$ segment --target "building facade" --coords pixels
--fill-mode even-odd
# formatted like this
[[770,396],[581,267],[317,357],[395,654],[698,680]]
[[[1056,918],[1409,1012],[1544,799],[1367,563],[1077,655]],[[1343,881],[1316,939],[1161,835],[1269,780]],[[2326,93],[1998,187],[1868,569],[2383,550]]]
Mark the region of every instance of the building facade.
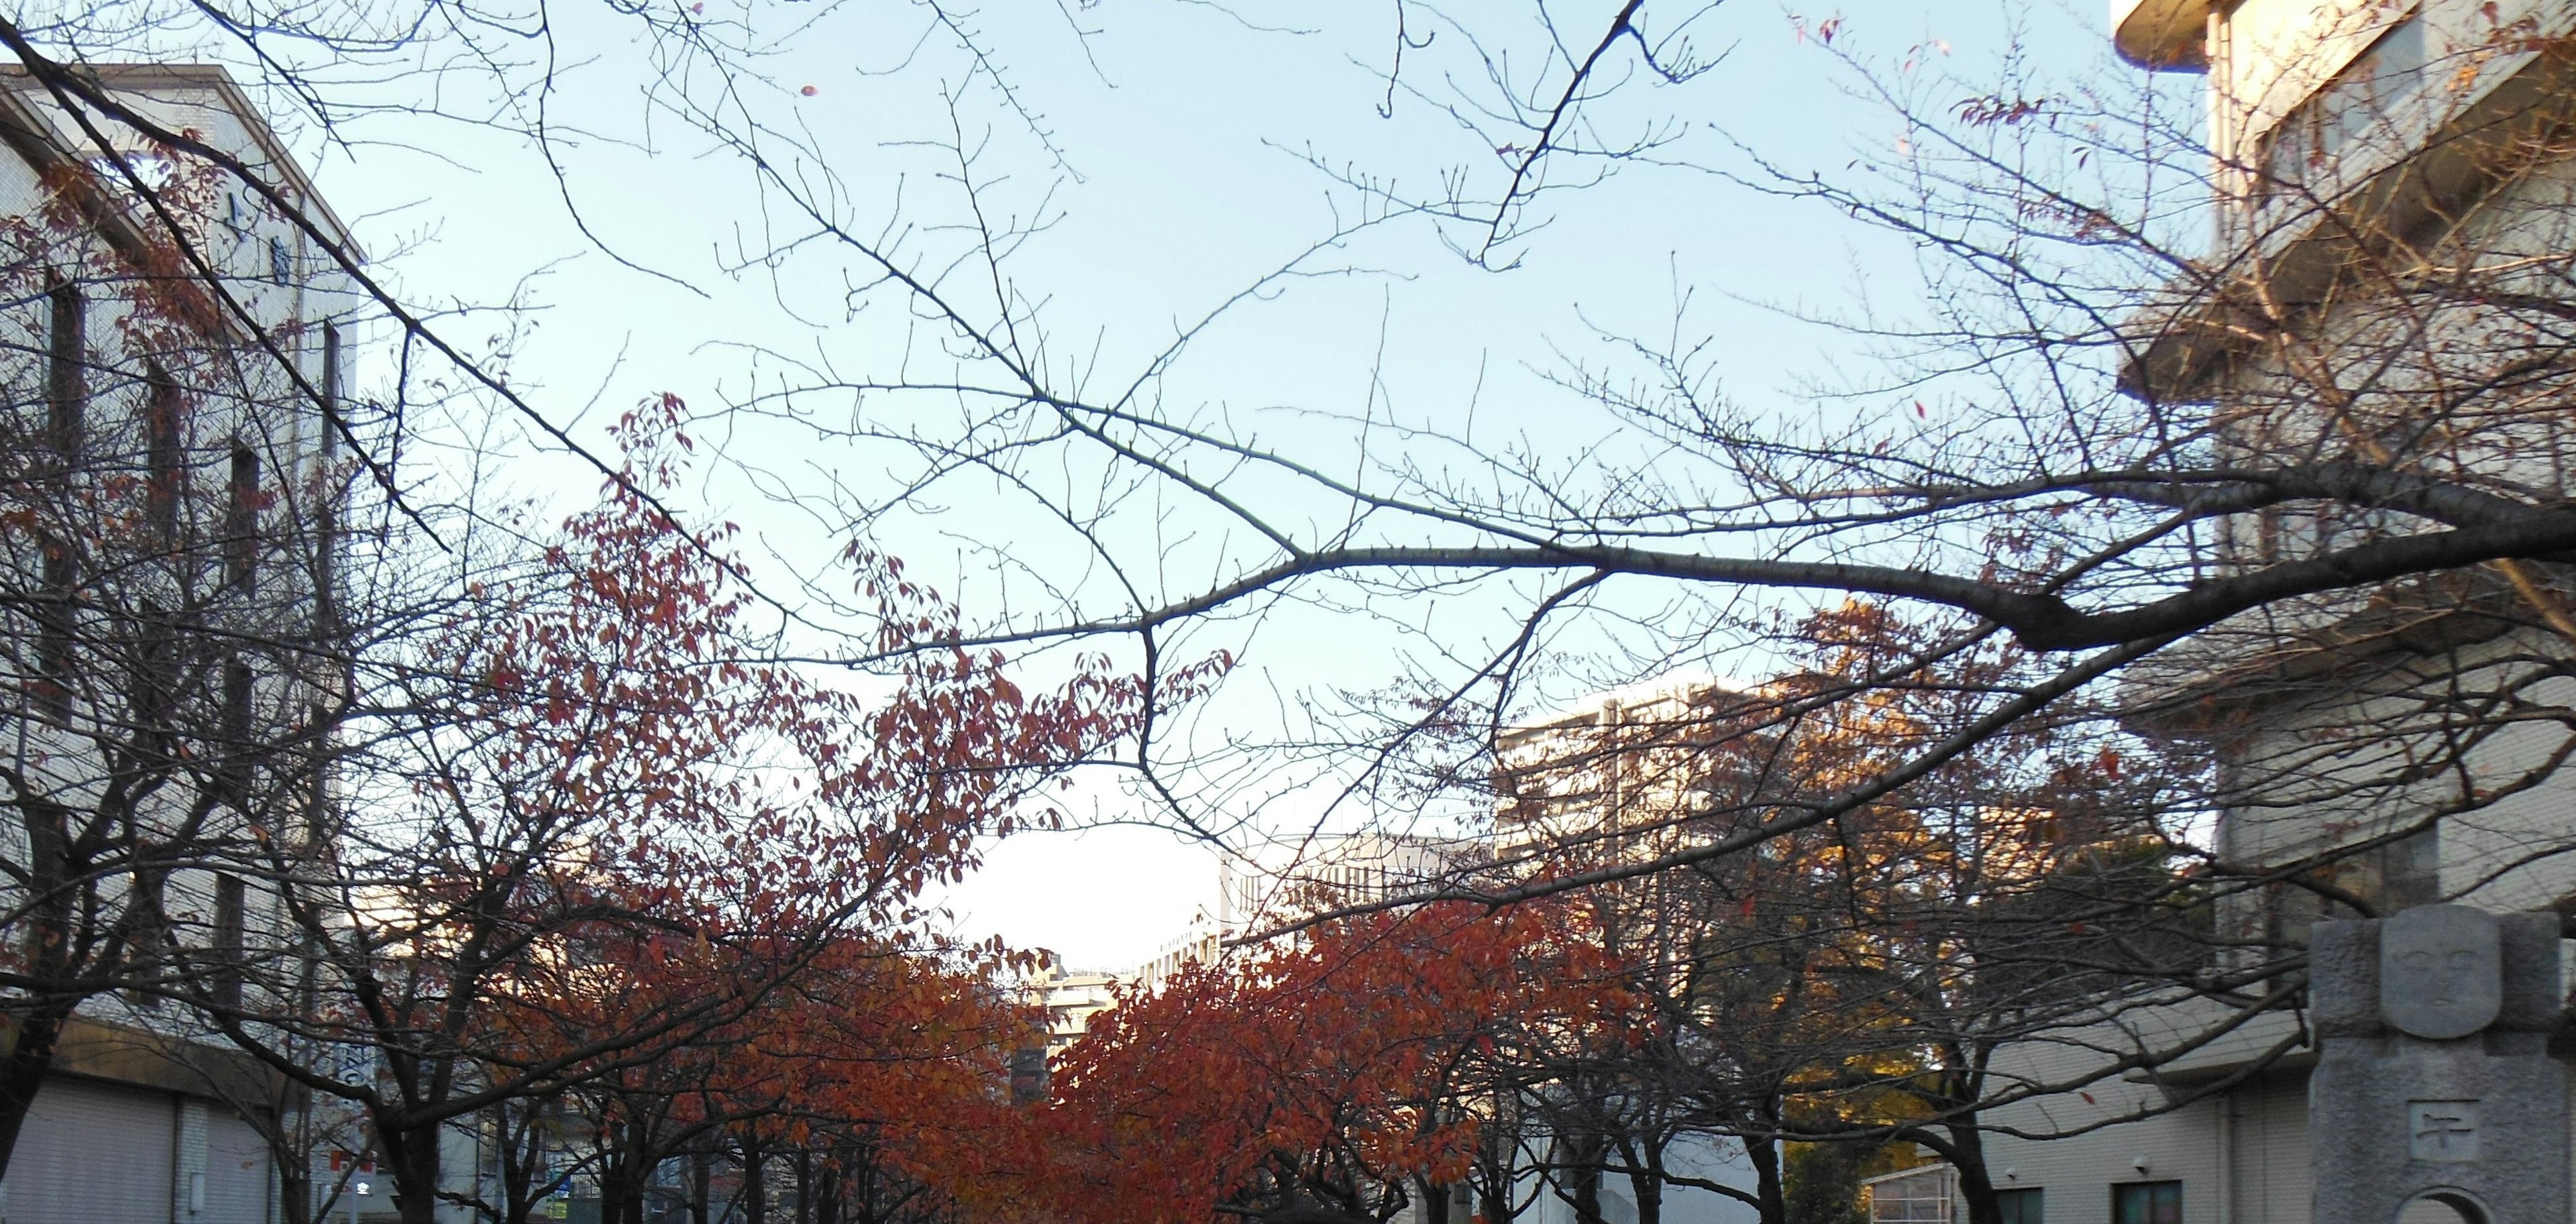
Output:
[[[2253,464],[2342,460],[2542,497],[2566,497],[2571,445],[2549,359],[2556,340],[2529,333],[2508,303],[2546,300],[2570,245],[2576,169],[2561,134],[2572,99],[2564,42],[2576,23],[2557,1],[2121,0],[2111,7],[2117,48],[2135,64],[2206,74],[2215,238],[2206,277],[2175,287],[2174,304],[2143,319],[2123,378],[2133,395],[2202,408],[2220,447]],[[2226,899],[2217,917],[2226,942],[2291,954],[2343,895],[2383,912],[2438,901],[2565,912],[2576,889],[2560,737],[2542,724],[2566,710],[2565,578],[2553,568],[2503,563],[2450,579],[2285,604],[2223,625],[2164,677],[2197,713],[2154,730],[2214,744],[2226,791],[2212,847],[2232,867],[2286,882]],[[2306,1048],[2292,1014],[2275,1013],[2161,1068],[1991,1111],[1990,1123],[2047,1140],[1995,1136],[1987,1156],[2018,1224],[2329,1224],[2312,1217]],[[2290,503],[2228,519],[2215,549],[2220,566],[2271,564],[2425,527],[2329,505]],[[2097,1056],[2069,1046],[2011,1050],[2012,1072],[2043,1082]],[[2215,1019],[2179,1004],[2133,1014],[2178,1038]],[[2508,403],[2477,388],[2517,369],[2534,379]],[[2404,1224],[2453,1221],[2452,1207],[2419,1202]],[[1932,1194],[1907,1194],[1904,1220],[1930,1219]]]
[[0,847],[11,883],[0,889],[12,986],[0,994],[8,1042],[59,1026],[60,1038],[0,1182],[0,1218],[12,1223],[261,1224],[288,1215],[287,1189],[306,1160],[356,1141],[273,1074],[212,1038],[209,1015],[249,1010],[258,958],[280,954],[279,844],[319,855],[329,837],[326,733],[312,714],[332,693],[333,580],[337,402],[351,299],[318,244],[356,248],[252,103],[220,68],[187,64],[86,67],[87,99],[13,72],[0,85],[0,278],[9,288],[0,315],[0,456],[0,563],[11,596],[0,643],[0,745],[13,779]]
[[1050,1057],[1086,1033],[1091,1017],[1114,1006],[1119,975],[1099,970],[1071,970],[1051,965],[1033,975],[1023,986],[1023,996],[1030,1005],[1043,1010],[1045,1051]]
[[1325,834],[1264,846],[1251,855],[1226,858],[1219,867],[1219,911],[1183,939],[1208,947],[1279,924],[1345,906],[1382,903],[1454,883],[1480,868],[1492,858],[1488,844],[1481,838],[1366,832],[1347,834]]

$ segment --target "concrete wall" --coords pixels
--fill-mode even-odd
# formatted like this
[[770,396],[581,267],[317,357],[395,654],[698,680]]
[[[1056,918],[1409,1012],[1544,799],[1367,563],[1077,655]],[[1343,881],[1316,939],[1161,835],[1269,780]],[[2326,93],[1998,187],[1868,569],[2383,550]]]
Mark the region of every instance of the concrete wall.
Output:
[[[2295,1070],[2271,1075],[2167,1116],[2048,1143],[1999,1138],[1992,1146],[2000,1183],[2009,1187],[2044,1187],[2047,1224],[2107,1224],[2111,1185],[2141,1179],[2128,1164],[2141,1155],[2150,1161],[2149,1179],[2181,1179],[2188,1224],[2329,1224],[2312,1220],[2306,1073]],[[2062,1106],[2052,1112],[2063,1119],[2078,1115]],[[2576,1170],[2576,1152],[2570,1152],[2571,1170]],[[2008,1167],[2014,1177],[1999,1176]]]
[[[1748,1189],[1755,1185],[1755,1175],[1736,1144],[1712,1136],[1682,1140],[1666,1152],[1667,1167],[1675,1173]],[[1666,1187],[1661,1202],[1662,1224],[1758,1224],[1758,1212],[1752,1207],[1715,1192],[1695,1187]],[[1534,1176],[1523,1184],[1521,1194],[1536,1196],[1518,1218],[1517,1224],[1576,1224],[1573,1207],[1551,1191],[1538,1186]],[[1610,1224],[1635,1224],[1639,1217],[1631,1186],[1623,1175],[1605,1177],[1602,1189],[1603,1214]],[[1544,1158],[1543,1153],[1533,1150],[1527,1156],[1533,1167]]]

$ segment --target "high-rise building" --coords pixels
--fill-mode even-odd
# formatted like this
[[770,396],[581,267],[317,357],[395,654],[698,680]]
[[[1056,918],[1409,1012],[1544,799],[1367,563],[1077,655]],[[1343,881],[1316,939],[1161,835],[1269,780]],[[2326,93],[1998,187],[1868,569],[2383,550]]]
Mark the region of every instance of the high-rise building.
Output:
[[1213,949],[1216,937],[1234,938],[1342,907],[1398,900],[1462,882],[1490,858],[1485,840],[1478,838],[1373,832],[1321,835],[1267,844],[1248,855],[1229,857],[1220,866],[1218,911],[1209,929],[1190,938]]

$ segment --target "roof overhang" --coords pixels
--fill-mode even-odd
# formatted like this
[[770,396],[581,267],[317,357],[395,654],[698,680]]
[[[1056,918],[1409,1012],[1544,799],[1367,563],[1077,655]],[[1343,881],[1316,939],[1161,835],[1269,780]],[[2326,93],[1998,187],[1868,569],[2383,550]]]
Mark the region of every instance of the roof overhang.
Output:
[[2421,247],[2435,230],[2470,212],[2472,205],[2534,164],[2537,135],[2576,123],[2576,57],[2534,56],[2470,103],[2425,142],[2423,153],[2393,161],[2330,199],[2269,222],[2267,230],[2237,241],[2233,252],[2206,269],[2178,278],[2125,327],[2131,347],[2119,373],[2119,387],[2130,395],[2172,403],[2214,402],[2251,335],[2267,330],[2262,303],[2299,310],[2332,299],[2360,261],[2398,245]]
[[[243,160],[268,176],[267,186],[286,199],[355,262],[365,261],[353,233],[329,205],[289,149],[278,137],[264,114],[221,65],[132,63],[83,65],[80,71],[108,91],[167,97],[194,95],[194,99],[231,112],[255,146]],[[0,64],[0,90],[14,96],[30,115],[55,106],[54,100],[22,64]],[[59,143],[63,137],[52,123],[42,123],[39,133]],[[82,151],[60,146],[63,154],[79,162],[88,160]]]
[[2198,71],[2207,69],[2206,20],[2214,5],[2213,0],[2111,0],[2111,16],[2115,47],[2124,58],[2140,66],[2156,69]]
[[[2122,682],[2123,723],[2130,729],[2159,739],[2206,740],[2240,734],[2247,720],[2263,717],[2264,710],[2327,698],[2345,700],[2409,661],[2470,653],[2519,631],[2530,620],[2523,596],[2506,580],[2483,568],[2436,573],[2367,592],[2332,607],[2273,606],[2240,614],[2133,667]],[[2545,564],[2552,585],[2566,579],[2566,558]]]

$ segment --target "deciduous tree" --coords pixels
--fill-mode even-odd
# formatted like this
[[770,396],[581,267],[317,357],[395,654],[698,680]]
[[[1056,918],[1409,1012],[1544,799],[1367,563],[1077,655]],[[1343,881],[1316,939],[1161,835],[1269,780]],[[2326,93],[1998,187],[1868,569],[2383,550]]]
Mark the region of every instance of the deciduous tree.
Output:
[[[667,487],[688,446],[661,401],[628,421],[630,472],[522,573],[495,576],[408,656],[362,676],[369,752],[339,763],[358,787],[332,850],[331,874],[284,888],[290,944],[262,962],[297,969],[263,976],[239,999],[192,996],[229,1038],[286,1077],[364,1114],[406,1220],[429,1220],[443,1187],[440,1138],[448,1125],[505,1102],[548,1099],[603,1075],[669,1057],[722,1034],[753,1041],[770,1001],[847,940],[892,937],[914,919],[919,889],[972,865],[976,837],[1038,814],[1025,806],[1064,770],[1128,732],[1145,696],[1133,681],[1083,674],[1054,691],[1023,692],[991,654],[923,653],[878,694],[821,686],[780,665],[762,662],[733,562],[708,555],[629,487]],[[943,606],[888,562],[853,551],[889,644],[954,632]],[[356,1052],[337,1067],[303,1056],[311,1044]]]
[[1488,916],[1466,907],[1436,906],[1318,927],[1310,940],[1186,970],[1161,990],[1126,997],[1063,1055],[1056,1100],[1038,1115],[1040,1162],[1020,1173],[1024,1193],[1058,1218],[1200,1221],[1215,1213],[1278,1221],[1383,1221],[1408,1205],[1417,1189],[1466,1181],[1501,1070],[1517,1049],[1564,1030],[1594,1032],[1615,1043],[1633,1021],[1616,966],[1583,936],[1579,916],[1538,906]]

